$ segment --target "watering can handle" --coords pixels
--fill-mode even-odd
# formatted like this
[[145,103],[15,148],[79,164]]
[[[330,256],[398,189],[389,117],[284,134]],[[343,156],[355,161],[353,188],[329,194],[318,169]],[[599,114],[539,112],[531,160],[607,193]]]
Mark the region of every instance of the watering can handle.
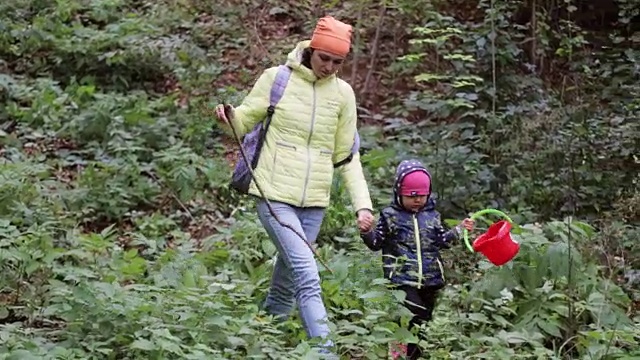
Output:
[[[514,223],[513,222],[508,215],[501,211],[496,209],[488,208],[489,209],[484,209],[476,212],[471,215],[469,219],[475,220],[479,217],[486,214],[490,214],[497,215],[502,217],[510,223]],[[474,252],[474,250],[468,239],[468,231],[463,227],[463,237],[466,245],[468,249],[472,252]]]

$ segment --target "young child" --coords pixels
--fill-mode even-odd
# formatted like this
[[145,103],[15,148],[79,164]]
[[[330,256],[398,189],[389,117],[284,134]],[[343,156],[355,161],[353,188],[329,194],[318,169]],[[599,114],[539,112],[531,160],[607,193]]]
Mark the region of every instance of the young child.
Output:
[[[445,282],[439,249],[449,248],[452,241],[459,238],[463,227],[470,231],[474,228],[474,221],[468,218],[449,232],[442,227],[440,215],[435,209],[435,202],[431,197],[431,176],[424,166],[417,160],[405,160],[400,163],[396,172],[392,203],[382,210],[375,229],[365,233],[361,233],[361,237],[369,249],[375,251],[382,250],[384,275],[394,286],[406,293],[405,305],[414,315],[409,324],[409,330],[431,320],[437,297]],[[423,352],[417,344],[407,344],[407,359],[419,359]],[[418,336],[424,340],[423,335]]]

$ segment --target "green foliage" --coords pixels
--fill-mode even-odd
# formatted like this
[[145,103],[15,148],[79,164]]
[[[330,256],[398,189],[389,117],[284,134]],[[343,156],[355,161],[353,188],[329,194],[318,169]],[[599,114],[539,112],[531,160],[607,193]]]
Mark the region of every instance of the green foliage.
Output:
[[[402,107],[421,111],[428,120],[420,121],[418,130],[397,125],[392,128],[408,142],[424,139],[427,145],[420,155],[433,158],[430,163],[461,181],[453,185],[447,178],[441,192],[456,192],[453,187],[479,183],[479,189],[491,189],[490,193],[474,190],[452,198],[459,204],[469,192],[480,202],[497,201],[501,207],[514,208],[519,212],[530,210],[544,219],[554,216],[559,211],[566,215],[577,214],[588,215],[615,211],[618,203],[637,196],[637,161],[632,154],[639,140],[637,97],[637,55],[622,43],[634,39],[618,36],[611,51],[583,54],[574,52],[574,47],[585,45],[584,33],[573,24],[570,30],[552,35],[558,37],[556,52],[571,55],[569,64],[575,72],[560,75],[564,81],[559,91],[545,87],[541,78],[517,69],[516,64],[531,61],[514,43],[525,39],[527,28],[513,22],[507,15],[515,12],[521,5],[517,2],[497,2],[492,9],[484,2],[480,2],[486,13],[479,23],[464,23],[431,8],[424,10],[425,24],[414,29],[414,52],[401,57],[397,66],[415,75],[418,89],[405,100]],[[457,152],[464,156],[460,161],[448,161]],[[454,173],[463,163],[467,175]],[[638,214],[633,209],[623,214],[633,217]],[[530,39],[545,44],[551,39]],[[483,175],[470,178],[469,172]],[[433,156],[439,150],[443,156]],[[611,104],[604,108],[603,101]]]
[[[251,203],[228,190],[230,167],[223,155],[228,149],[207,108],[219,101],[237,102],[254,74],[244,65],[255,35],[245,24],[248,15],[265,10],[275,17],[294,14],[307,29],[312,23],[312,3],[289,4],[233,2],[220,6],[198,1],[65,0],[55,2],[20,0],[0,4],[0,219],[0,359],[283,359],[314,359],[298,316],[278,324],[260,309],[268,288],[276,250],[261,227]],[[436,359],[631,359],[640,355],[639,317],[633,310],[640,298],[632,279],[625,283],[618,279],[638,267],[637,186],[638,100],[637,64],[636,37],[620,28],[610,34],[608,50],[582,54],[578,49],[594,40],[571,20],[554,23],[540,7],[535,60],[521,46],[529,29],[513,20],[521,4],[515,1],[480,2],[481,16],[467,22],[435,2],[399,2],[388,9],[413,31],[412,49],[387,70],[417,81],[402,103],[388,103],[400,118],[384,119],[385,126],[362,127],[363,161],[376,209],[389,203],[395,165],[403,158],[418,156],[432,169],[439,206],[450,225],[482,207],[505,209],[519,225],[512,235],[522,244],[520,255],[508,265],[497,269],[459,244],[444,254],[449,282],[423,345]],[[380,255],[369,252],[358,239],[352,207],[338,178],[321,232],[319,252],[334,272],[321,270],[323,292],[337,349],[344,359],[385,359],[389,342],[417,339],[405,329],[410,315],[398,304],[403,294],[389,291],[382,276]],[[521,62],[538,65],[545,61],[568,58],[561,88],[546,84],[542,70],[522,71]],[[373,4],[362,0],[355,5],[328,4],[323,7],[349,18],[371,10]],[[621,0],[620,23],[629,24],[639,8]],[[417,123],[406,120],[416,113],[424,115]],[[364,30],[373,27],[361,16],[359,21]],[[587,218],[594,227],[573,218]]]

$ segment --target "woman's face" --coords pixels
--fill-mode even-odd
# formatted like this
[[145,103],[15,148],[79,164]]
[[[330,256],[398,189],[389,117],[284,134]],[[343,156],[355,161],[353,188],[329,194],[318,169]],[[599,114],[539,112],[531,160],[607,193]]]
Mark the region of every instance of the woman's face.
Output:
[[329,53],[317,50],[314,50],[312,54],[310,59],[311,67],[313,71],[318,78],[324,78],[332,75],[337,72],[342,65],[344,61],[344,57],[337,56]]

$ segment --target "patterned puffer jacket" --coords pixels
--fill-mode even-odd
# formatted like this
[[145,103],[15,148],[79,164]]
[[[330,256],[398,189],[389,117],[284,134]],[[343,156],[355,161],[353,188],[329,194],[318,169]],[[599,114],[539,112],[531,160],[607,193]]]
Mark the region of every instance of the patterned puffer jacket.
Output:
[[450,230],[443,229],[440,214],[435,209],[435,202],[432,198],[428,199],[424,207],[416,212],[409,211],[402,206],[399,188],[404,177],[413,171],[422,171],[430,175],[424,166],[416,160],[405,160],[398,165],[393,192],[393,199],[390,205],[382,209],[375,229],[370,232],[360,234],[367,247],[374,251],[382,250],[384,276],[394,284],[415,286],[419,288],[425,286],[442,287],[445,283],[444,272],[440,256],[440,249],[449,248],[452,242],[460,237],[461,231],[460,226]]

